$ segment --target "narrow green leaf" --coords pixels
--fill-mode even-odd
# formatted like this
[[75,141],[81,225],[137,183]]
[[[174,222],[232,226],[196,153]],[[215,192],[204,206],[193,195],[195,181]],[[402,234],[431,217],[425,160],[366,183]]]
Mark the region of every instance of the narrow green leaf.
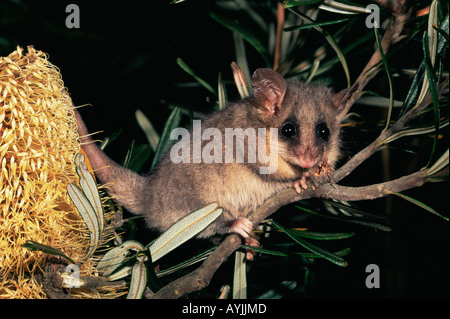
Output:
[[122,164],[123,167],[128,168],[129,164],[130,164],[131,160],[135,145],[135,140],[133,139],[128,149],[125,157]]
[[76,264],[71,258],[66,255],[61,251],[50,246],[39,243],[31,240],[27,240],[22,246],[22,247],[27,248],[33,251],[37,251],[35,250],[41,251],[45,253],[53,255],[60,256],[68,260],[71,264]]
[[436,211],[432,208],[425,204],[413,198],[406,195],[400,193],[394,192],[389,191],[388,194],[391,194],[396,195],[426,210],[431,213],[442,218],[447,221],[449,221],[449,217],[447,217],[443,216]]
[[114,132],[109,136],[104,139],[99,145],[99,147],[103,150],[115,140],[122,134],[123,130],[124,129],[119,129],[118,131]]
[[[430,51],[436,53],[436,44],[434,44],[434,51],[432,47],[431,50],[428,41],[429,38],[425,32],[423,38],[423,45],[425,68],[426,72],[426,76],[425,80],[428,80],[428,87],[429,87],[433,102],[433,106],[435,118],[435,131],[433,144],[428,165],[429,166],[434,156],[438,140],[438,133],[440,120],[439,97],[433,64],[434,64],[434,59],[433,55],[430,55]],[[435,31],[432,32],[436,33]]]
[[318,240],[338,240],[342,239],[349,238],[355,235],[355,233],[324,233],[307,231],[295,230],[292,229],[290,230],[293,235],[295,235],[306,238]]
[[299,206],[295,206],[298,208],[306,212],[323,217],[330,219],[357,224],[374,228],[385,231],[389,231],[393,230],[390,227],[373,222],[369,221],[359,220],[345,216],[338,216],[340,217],[325,215],[321,214],[309,209]]
[[445,30],[447,36],[445,36],[440,33],[438,37],[437,50],[437,54],[441,54],[442,51],[446,48],[448,48],[448,44],[449,22],[450,24],[449,18],[449,14],[447,11],[447,13],[440,23],[439,28],[439,29],[443,31]]
[[247,291],[246,268],[246,253],[241,252],[236,250],[235,257],[234,273],[233,282],[233,299],[247,299]]
[[153,169],[158,165],[162,158],[169,148],[171,143],[170,137],[171,131],[180,125],[181,117],[181,108],[175,107],[171,113],[169,117],[164,126],[164,128],[159,142],[155,152],[151,167]]
[[77,153],[74,160],[76,167],[76,171],[79,176],[79,182],[82,190],[85,195],[89,201],[97,216],[99,227],[99,231],[100,235],[103,232],[105,223],[104,218],[104,212],[99,193],[97,185],[93,175],[89,171],[86,164],[85,159],[85,155],[81,153]]
[[288,0],[290,1],[285,1],[283,2],[284,8],[291,8],[299,6],[307,6],[315,4],[324,2],[324,0]]
[[[427,80],[427,75],[423,73],[425,73],[425,59],[424,59],[418,69],[416,73],[409,91],[405,100],[404,105],[400,114],[399,117],[403,116],[411,107],[415,107],[419,106],[428,91],[429,82]],[[445,41],[443,36],[439,34],[437,38],[438,39],[437,44],[436,54],[441,55],[447,46],[447,42]],[[440,29],[445,30],[449,30],[449,14],[447,14],[441,23]],[[428,24],[428,28],[432,28],[432,32],[436,32],[434,27],[435,21],[429,19]],[[419,87],[422,82],[422,87],[419,94]],[[434,48],[430,48],[430,52],[432,52]],[[437,15],[432,15],[435,17]]]
[[253,250],[260,253],[265,254],[279,256],[281,257],[288,256],[288,253],[280,251],[272,250],[260,247],[255,247],[247,245],[242,245],[242,247]]
[[131,275],[131,279],[129,291],[126,299],[141,299],[147,284],[147,269],[145,265],[145,261],[147,260],[147,256],[144,255],[146,254],[142,254],[137,257],[137,261],[132,269]]
[[213,247],[189,259],[169,268],[161,270],[157,272],[157,276],[160,277],[173,273],[179,270],[187,267],[204,260],[217,248]]
[[219,72],[218,79],[218,97],[219,109],[224,109],[227,103],[227,100],[225,86],[223,81],[222,74],[223,73]]
[[344,221],[348,222],[374,228],[380,230],[388,232],[392,230],[390,227],[377,223],[369,221],[359,220],[346,220]]
[[[242,245],[243,248],[246,248],[262,254],[275,255],[273,256],[285,257],[290,255],[291,254],[297,255],[301,256],[305,258],[322,258],[322,257],[314,253],[296,252],[291,252],[293,251],[286,252],[277,250],[273,250],[265,248],[259,247],[255,247],[247,245]],[[333,252],[338,256],[344,256],[349,254],[350,253],[350,249],[349,248],[345,248],[345,249],[339,251]]]
[[311,23],[300,25],[289,27],[284,29],[284,31],[290,31],[306,29],[322,26],[336,24],[349,21],[350,19],[351,18],[347,18],[343,19],[335,20],[330,21],[318,22]]
[[[425,68],[425,73],[418,99],[414,107],[418,107],[425,97],[428,91],[430,84],[428,77],[429,69],[433,69],[436,53],[440,51],[437,44],[437,37],[438,33],[433,29],[432,25],[437,23],[437,2],[438,1],[434,0],[431,5],[428,20],[427,31],[424,33],[422,43],[424,54],[424,59],[422,63]],[[434,70],[432,76],[434,79]]]
[[449,34],[444,31],[446,30],[444,30],[439,27],[435,25],[433,25],[433,29],[437,31],[441,36],[443,36],[447,43],[450,42]]
[[271,224],[277,229],[281,230],[287,234],[291,238],[296,242],[301,245],[306,249],[331,262],[341,267],[346,267],[348,264],[344,259],[337,255],[333,253],[321,248],[306,241],[298,236],[290,229],[282,226],[272,220]]
[[304,293],[305,297],[309,298],[308,297],[313,286],[313,283],[315,275],[307,266],[305,270],[304,281],[305,290]]
[[379,25],[374,27],[375,36],[378,47],[379,52],[385,69],[388,80],[389,86],[389,105],[387,115],[385,129],[384,127],[383,131],[387,130],[390,124],[390,122],[392,111],[394,98],[391,72],[386,59],[381,43],[381,41],[378,29]]
[[136,110],[135,115],[137,121],[139,125],[144,132],[149,143],[149,144],[154,152],[155,151],[159,142],[160,138],[159,135],[154,128],[152,124],[145,114],[140,110]]
[[378,219],[386,219],[386,216],[382,216],[374,214],[368,213],[366,212],[351,206],[348,204],[343,204],[346,203],[336,201],[328,200],[323,200],[323,203],[327,206],[331,206],[336,208],[342,211],[345,211],[348,215],[360,217],[364,217]]
[[245,46],[243,37],[238,33],[237,32],[233,32],[233,36],[235,51],[236,59],[236,63],[242,71],[244,75],[244,77],[247,83],[251,83],[251,76],[247,58]]
[[[314,253],[294,252],[290,252],[290,253],[301,256],[301,257],[306,258],[322,258],[322,257]],[[333,253],[338,256],[344,256],[348,255],[351,251],[350,248],[347,248],[334,252]]]
[[419,87],[423,80],[424,72],[424,63],[422,62],[415,74],[409,90],[405,99],[403,103],[401,111],[398,118],[401,118],[414,104],[415,100],[416,100],[419,93]]
[[197,75],[181,58],[177,58],[177,62],[180,67],[187,73],[193,77],[195,79],[205,88],[210,92],[215,95],[217,96],[217,92],[215,91],[211,85],[210,85],[204,80]]
[[151,257],[150,252],[147,248],[142,252],[146,255],[147,259],[145,263],[147,270],[147,286],[152,292],[156,292],[160,290],[164,285],[160,280],[157,275],[155,269],[155,267],[153,263]]
[[149,248],[152,260],[154,262],[200,232],[210,224],[218,217],[219,217],[223,210],[217,203],[212,203],[193,212],[179,220],[162,234],[151,244]]
[[134,139],[133,142],[133,147],[130,151],[125,167],[137,173],[141,171],[142,168],[150,157],[152,153],[152,150],[148,144],[142,144],[135,147],[134,146]]
[[88,259],[93,254],[97,247],[100,236],[100,229],[98,217],[86,196],[79,187],[74,184],[68,184],[67,188],[69,196],[79,212],[86,224],[90,232],[90,242],[89,249],[84,258],[84,259]]
[[347,267],[348,263],[342,258],[333,253],[321,248],[293,235],[289,232],[287,232],[288,236],[301,245],[305,248],[323,258],[341,267]]

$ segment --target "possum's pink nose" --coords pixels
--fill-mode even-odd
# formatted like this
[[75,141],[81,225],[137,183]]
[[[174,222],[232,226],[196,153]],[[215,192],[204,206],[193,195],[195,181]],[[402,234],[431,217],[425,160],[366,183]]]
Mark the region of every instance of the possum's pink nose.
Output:
[[299,164],[302,168],[307,169],[309,169],[315,165],[315,161],[313,159],[306,157],[300,157],[299,160]]

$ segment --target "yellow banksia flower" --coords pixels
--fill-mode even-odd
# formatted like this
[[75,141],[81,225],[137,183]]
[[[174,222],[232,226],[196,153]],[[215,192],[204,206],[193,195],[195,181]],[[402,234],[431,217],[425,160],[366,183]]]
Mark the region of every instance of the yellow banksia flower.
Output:
[[[86,225],[68,195],[67,189],[68,183],[78,183],[78,177],[75,170],[74,157],[81,150],[70,96],[65,88],[58,69],[48,61],[47,55],[28,46],[26,55],[20,47],[7,57],[0,57],[0,260],[0,298],[46,298],[42,277],[49,264],[49,255],[39,251],[35,251],[22,247],[28,239],[57,249],[75,261],[81,261],[89,247],[89,233]],[[92,259],[83,263],[79,273],[84,276],[96,276],[95,263]],[[84,292],[82,297],[102,297]]]

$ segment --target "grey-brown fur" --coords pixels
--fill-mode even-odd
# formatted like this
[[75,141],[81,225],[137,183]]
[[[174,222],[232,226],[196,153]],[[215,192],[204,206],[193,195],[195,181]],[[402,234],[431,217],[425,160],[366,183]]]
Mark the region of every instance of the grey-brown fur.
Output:
[[[76,112],[80,135],[84,144],[83,148],[87,154],[101,182],[110,184],[110,194],[129,211],[145,216],[148,226],[162,232],[179,219],[194,210],[213,202],[219,203],[224,209],[223,214],[197,237],[204,238],[228,233],[233,222],[239,217],[245,217],[273,194],[289,187],[307,171],[315,168],[324,158],[324,147],[326,147],[326,159],[329,164],[334,164],[338,158],[341,102],[340,98],[343,94],[333,94],[329,88],[294,82],[285,82],[276,72],[266,69],[260,69],[255,72],[252,83],[255,96],[229,105],[227,108],[216,112],[201,122],[202,130],[209,128],[218,128],[223,134],[226,128],[279,128],[289,119],[298,123],[300,134],[289,140],[282,139],[278,131],[278,168],[277,173],[262,175],[258,172],[263,163],[186,163],[173,164],[169,153],[165,155],[158,167],[147,176],[141,176],[121,167],[108,158],[87,136],[88,132],[79,114]],[[317,122],[325,122],[331,133],[327,143],[317,137]],[[300,156],[308,157],[315,164],[313,168],[305,169],[299,166],[297,159]],[[209,142],[203,140],[202,148]]]

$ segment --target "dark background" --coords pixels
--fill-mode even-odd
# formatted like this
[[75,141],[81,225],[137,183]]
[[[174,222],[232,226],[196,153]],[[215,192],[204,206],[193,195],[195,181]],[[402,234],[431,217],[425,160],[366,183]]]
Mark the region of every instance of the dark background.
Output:
[[[145,137],[134,118],[134,111],[139,108],[145,112],[157,130],[161,131],[165,120],[170,112],[167,103],[203,110],[210,108],[214,99],[205,89],[180,87],[177,83],[194,82],[175,62],[179,56],[199,75],[210,83],[216,84],[218,72],[222,72],[226,80],[232,80],[230,63],[234,58],[232,34],[209,17],[209,11],[215,10],[214,1],[191,1],[171,6],[168,1],[76,1],[81,13],[81,29],[69,29],[65,27],[66,7],[70,2],[62,1],[19,1],[0,0],[0,56],[6,56],[19,45],[24,48],[30,45],[49,54],[51,62],[59,68],[75,105],[92,104],[80,110],[91,132],[103,131],[99,138],[110,135],[122,129],[123,133],[107,150],[108,154],[119,162],[123,159],[132,140],[145,144]],[[356,232],[356,236],[330,245],[337,250],[348,246],[353,251],[346,258],[350,265],[345,269],[323,262],[313,267],[314,281],[308,296],[315,298],[448,298],[449,270],[448,223],[402,200],[392,199],[391,211],[387,223],[393,230],[389,232],[376,231],[366,227],[320,219],[307,220],[306,226],[316,231]],[[298,289],[291,291],[281,287],[280,282],[293,280],[301,282],[305,270],[296,266],[298,261],[287,258],[277,259],[262,257],[251,264],[249,276],[249,296],[254,297],[264,292],[261,287],[273,288],[281,292],[285,298],[296,298],[304,296]],[[448,217],[448,182],[431,184],[405,193],[421,200]],[[429,159],[393,150],[392,155],[391,172],[395,178],[423,167]],[[374,171],[373,167],[380,168],[381,154],[376,154],[345,182],[354,185],[362,185],[380,181],[381,171]],[[365,266],[373,263],[379,265],[381,272],[381,288],[368,290],[365,286]],[[384,215],[386,200],[358,203],[369,212]],[[363,65],[369,56],[359,56],[350,61],[354,65]],[[257,57],[249,63],[251,70],[261,66],[262,61]],[[349,143],[357,149],[365,142],[349,137]],[[230,86],[228,93],[230,99],[237,99],[238,93]],[[408,59],[416,58],[412,51]],[[292,210],[284,209],[288,217]],[[224,271],[233,268],[232,267],[224,265]],[[280,211],[276,216],[285,218]]]

